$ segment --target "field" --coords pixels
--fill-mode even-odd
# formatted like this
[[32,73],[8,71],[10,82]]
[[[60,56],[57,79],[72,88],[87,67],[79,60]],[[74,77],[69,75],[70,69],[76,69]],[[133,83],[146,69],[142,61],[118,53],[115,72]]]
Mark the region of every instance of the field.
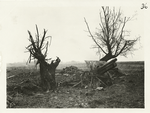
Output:
[[[58,86],[57,90],[53,92],[43,92],[39,90],[37,92],[36,88],[29,88],[25,90],[23,91],[25,92],[20,92],[17,90],[13,90],[15,86],[19,86],[22,82],[27,80],[30,79],[34,84],[38,84],[40,80],[39,75],[40,77],[39,70],[37,69],[32,65],[27,66],[19,64],[15,64],[7,65],[7,97],[11,96],[11,101],[14,103],[10,106],[7,107],[10,108],[63,108],[143,108],[145,107],[144,100],[144,62],[117,62],[117,66],[119,70],[124,74],[113,80],[113,85],[103,88],[103,90],[99,90],[91,88],[81,87],[73,87],[69,85],[62,85]],[[69,76],[78,75],[75,73],[68,75],[63,75],[61,72],[63,68],[68,67],[72,65],[78,67],[78,69],[83,71],[88,70],[85,63],[70,63],[66,64],[60,64],[57,69],[56,74],[56,79],[57,83],[63,82],[68,80]],[[30,87],[30,82],[29,85]]]

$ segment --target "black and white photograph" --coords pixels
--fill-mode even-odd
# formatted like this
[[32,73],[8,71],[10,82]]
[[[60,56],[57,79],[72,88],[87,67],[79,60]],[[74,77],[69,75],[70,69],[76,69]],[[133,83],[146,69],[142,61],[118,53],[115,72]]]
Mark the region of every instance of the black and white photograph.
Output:
[[121,0],[114,0],[114,2],[109,0],[69,0],[42,0],[21,1],[15,0],[8,1],[1,0],[0,5],[0,66],[1,82],[3,82],[1,86],[1,92],[6,92],[1,94],[2,104],[4,110],[19,109],[40,108],[48,110],[55,109],[67,109],[71,108],[79,110],[82,109],[98,110],[105,109],[118,109],[123,108],[137,110],[144,110],[149,106],[145,104],[148,100],[146,98],[146,89],[148,81],[145,68],[148,60],[146,62],[147,55],[149,50],[145,43],[149,41],[147,35],[148,17],[150,5],[146,0],[136,2]]

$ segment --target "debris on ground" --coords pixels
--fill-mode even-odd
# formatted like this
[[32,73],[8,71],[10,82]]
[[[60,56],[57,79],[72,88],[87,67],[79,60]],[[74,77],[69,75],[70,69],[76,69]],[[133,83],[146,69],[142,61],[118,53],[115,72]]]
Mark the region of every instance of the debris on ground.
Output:
[[13,100],[13,99],[14,98],[9,95],[7,95],[7,108],[12,108],[16,105]]
[[68,66],[70,67],[66,67],[62,69],[61,74],[68,76],[74,74],[81,72],[81,69],[77,69],[79,68],[75,66]]
[[113,84],[112,81],[113,77],[111,73],[109,71],[114,69],[117,65],[116,63],[117,59],[115,58],[112,59],[107,62],[103,61],[85,61],[87,65],[87,66],[89,69],[89,71],[85,71],[81,74],[80,78],[81,76],[81,80],[78,83],[73,86],[74,87],[78,86],[80,85],[85,87],[86,86],[94,88],[99,87],[105,87],[109,86]]
[[104,89],[102,88],[104,87],[97,87],[96,90],[100,90],[99,91]]
[[[11,75],[18,75],[7,79],[7,108],[143,108],[145,107],[144,94],[144,71],[138,72],[135,71],[135,74],[129,73],[126,75],[122,73],[123,71],[116,68],[107,71],[103,76],[110,76],[112,83],[112,85],[108,87],[103,86],[102,84],[107,84],[107,79],[102,77],[98,79],[96,74],[89,70],[83,70],[77,69],[76,73],[68,73],[68,76],[60,74],[60,71],[56,78],[57,83],[62,83],[58,87],[55,92],[48,92],[48,93],[37,91],[34,89],[41,90],[36,86],[40,86],[35,81],[39,79],[39,72],[34,74],[33,76],[28,74],[29,70],[24,74],[20,74],[24,68],[16,69],[15,73],[8,73]],[[134,65],[137,69],[138,70],[140,68],[137,68],[138,65]],[[130,67],[128,72],[132,70]],[[127,68],[130,66],[128,65],[125,67]],[[11,70],[12,72],[15,70]],[[31,94],[27,94],[27,92],[29,93]]]
[[61,83],[58,83],[62,85],[60,86],[63,86],[82,87],[88,88],[89,87],[95,88],[100,87],[105,87],[109,86],[113,84],[112,80],[118,75],[119,76],[117,68],[114,68],[118,65],[116,63],[117,59],[115,57],[107,62],[103,61],[85,61],[89,69],[88,71],[84,71],[74,66],[70,66],[70,67],[63,68],[62,72],[61,72],[64,77],[64,82],[63,79]]

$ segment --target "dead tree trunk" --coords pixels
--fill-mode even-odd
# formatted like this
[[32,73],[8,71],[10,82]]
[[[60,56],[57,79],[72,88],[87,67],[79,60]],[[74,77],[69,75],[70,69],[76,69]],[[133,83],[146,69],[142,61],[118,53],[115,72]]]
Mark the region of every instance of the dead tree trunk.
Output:
[[37,61],[36,65],[39,64],[40,70],[41,81],[41,85],[44,91],[45,89],[45,91],[54,90],[56,87],[55,74],[56,67],[59,65],[60,61],[59,57],[58,56],[56,60],[52,60],[50,64],[45,61],[49,60],[47,58],[46,60],[48,48],[50,42],[49,37],[51,36],[47,36],[46,38],[46,32],[47,32],[44,28],[44,33],[41,40],[40,41],[40,36],[38,31],[38,27],[36,26],[37,33],[36,35],[36,39],[33,39],[32,35],[31,35],[30,31],[28,31],[29,35],[29,41],[32,43],[27,47],[26,48],[30,53],[29,59],[28,62],[29,62],[29,64],[32,59],[36,59]]
[[86,83],[84,84],[89,84],[90,82],[91,86],[92,86],[96,85],[104,87],[112,85],[113,81],[112,83],[112,77],[110,73],[109,72],[109,71],[114,69],[117,65],[116,63],[117,59],[118,58],[112,58],[112,59],[106,62],[102,61],[94,62],[93,63],[90,61],[85,61],[87,65],[87,66],[90,70],[88,73],[88,71],[83,73],[81,76],[81,82],[82,84]]
[[111,59],[117,57],[111,54],[107,54],[102,58],[101,57],[100,61],[107,61]]
[[53,60],[51,63],[51,64],[46,63],[48,62],[42,61],[40,63],[40,70],[41,80],[41,84],[43,89],[48,91],[49,90],[54,90],[57,86],[55,78],[55,72],[56,68],[58,65],[60,61],[60,60],[57,56],[57,59],[55,60],[55,64]]
[[96,72],[99,74],[102,74],[108,71],[109,70],[110,70],[117,66],[116,62],[117,60],[118,59],[114,58],[113,59],[109,61],[101,67],[97,68]]
[[[117,60],[118,59],[114,58],[112,59],[105,64],[101,67],[100,67],[95,70],[97,74],[97,77],[101,79],[103,82],[109,86],[112,85],[112,81],[108,71],[115,68],[117,66],[116,62]],[[107,73],[107,74],[104,73],[108,72]]]

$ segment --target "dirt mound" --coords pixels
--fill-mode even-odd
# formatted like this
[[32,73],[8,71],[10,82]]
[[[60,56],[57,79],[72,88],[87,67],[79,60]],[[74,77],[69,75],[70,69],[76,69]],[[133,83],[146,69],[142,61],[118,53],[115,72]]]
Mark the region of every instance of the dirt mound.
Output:
[[58,86],[64,86],[68,87],[69,86],[73,86],[76,82],[80,81],[80,77],[82,72],[84,72],[80,69],[77,68],[79,67],[74,66],[71,66],[63,68],[61,72],[60,71],[60,76],[57,76],[57,80]]
[[68,67],[62,68],[64,69],[60,72],[63,74],[73,74],[77,73],[81,71],[81,70],[77,68],[79,67],[74,66],[70,66]]

